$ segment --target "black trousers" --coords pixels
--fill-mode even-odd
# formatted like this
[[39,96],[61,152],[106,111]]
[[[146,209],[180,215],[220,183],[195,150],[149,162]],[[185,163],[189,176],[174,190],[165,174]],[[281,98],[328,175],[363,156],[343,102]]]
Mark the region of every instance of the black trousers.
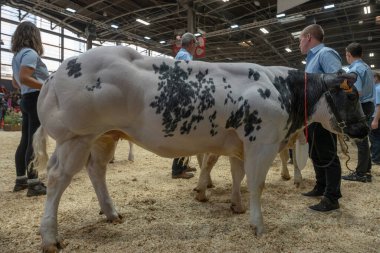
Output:
[[[20,142],[15,154],[16,172],[17,176],[24,176],[26,173],[28,165],[33,159],[33,152],[32,141],[33,135],[36,131],[40,125],[40,123],[37,112],[37,102],[39,91],[26,94],[22,96],[20,106],[22,114],[22,133]],[[37,177],[36,173],[32,170],[28,170],[28,178],[32,179]]]
[[340,189],[341,181],[341,167],[339,158],[337,154],[337,136],[322,127],[321,123],[312,123],[308,128],[309,152],[309,156],[312,160],[316,176],[316,188],[320,191],[324,192],[324,196],[332,200],[337,200],[342,197]]
[[181,174],[183,171],[187,169],[187,164],[185,162],[186,157],[179,157],[181,158],[176,158],[173,160],[172,169],[172,174],[173,176]]
[[[358,151],[358,163],[356,169],[357,174],[362,175],[366,174],[371,172],[372,163],[371,158],[371,153],[370,151],[368,137],[365,137],[365,138],[361,140],[357,140],[356,143]],[[370,128],[370,126],[372,117],[374,110],[374,105],[371,101],[366,103],[362,103],[361,105],[364,113],[366,117],[366,121]]]

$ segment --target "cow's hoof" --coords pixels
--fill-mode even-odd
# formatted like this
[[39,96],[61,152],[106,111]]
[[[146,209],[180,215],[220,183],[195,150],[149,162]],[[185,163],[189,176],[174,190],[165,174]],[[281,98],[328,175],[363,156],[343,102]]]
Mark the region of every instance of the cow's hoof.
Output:
[[246,210],[240,205],[232,204],[230,205],[230,209],[231,209],[233,213],[237,214],[241,214],[245,213]]
[[290,178],[290,175],[283,175],[282,173],[281,178],[286,181],[290,180],[291,176]]
[[300,188],[301,184],[300,182],[294,182],[294,184],[296,188]]
[[264,230],[261,226],[261,228],[257,226],[251,224],[250,226],[253,231],[255,236],[257,237],[261,237],[263,235],[264,231]]
[[54,244],[46,245],[42,245],[42,252],[45,253],[57,253],[59,252],[66,246],[63,241],[58,241]]
[[207,188],[215,188],[215,185],[211,183],[210,182],[207,186]]
[[205,192],[198,192],[195,197],[196,200],[200,202],[206,202],[208,201],[208,197],[207,199]]
[[117,224],[123,223],[123,217],[119,214],[118,213],[116,217],[108,218],[107,217],[107,221],[108,223]]

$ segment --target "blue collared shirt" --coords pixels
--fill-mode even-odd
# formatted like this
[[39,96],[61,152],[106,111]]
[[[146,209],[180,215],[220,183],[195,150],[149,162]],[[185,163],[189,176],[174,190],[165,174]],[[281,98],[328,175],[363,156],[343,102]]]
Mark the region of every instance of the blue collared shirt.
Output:
[[178,52],[175,58],[177,60],[184,60],[189,61],[193,60],[193,57],[186,49],[182,48],[178,51]]
[[312,48],[311,48],[307,54],[305,71],[308,73],[335,73],[342,69],[341,58],[337,52],[331,48],[327,47],[322,43]]
[[30,67],[35,70],[31,76],[36,79],[42,83],[48,78],[49,74],[48,70],[46,66],[42,61],[40,56],[38,55],[36,51],[30,48],[23,48],[15,54],[12,60],[12,64],[13,76],[14,78],[21,87],[21,93],[22,95],[33,92],[37,91],[39,90],[30,87],[22,83],[21,84],[19,72],[22,66]]
[[361,59],[356,59],[358,60],[353,61],[349,67],[348,73],[352,73],[352,72],[357,74],[357,79],[354,85],[357,89],[360,95],[359,98],[360,103],[373,102],[373,100],[374,94],[373,96],[374,88],[374,79],[372,71],[368,65]]

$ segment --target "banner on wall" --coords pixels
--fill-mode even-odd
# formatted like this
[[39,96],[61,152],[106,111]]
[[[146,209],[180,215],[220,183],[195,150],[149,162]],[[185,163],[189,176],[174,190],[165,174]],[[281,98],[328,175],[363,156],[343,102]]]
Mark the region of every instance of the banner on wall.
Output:
[[[194,57],[195,58],[200,58],[205,57],[206,52],[205,47],[206,42],[206,38],[202,36],[198,36],[200,37],[197,37],[198,45],[195,50]],[[178,34],[173,44],[173,56],[175,56],[181,48],[181,38]]]

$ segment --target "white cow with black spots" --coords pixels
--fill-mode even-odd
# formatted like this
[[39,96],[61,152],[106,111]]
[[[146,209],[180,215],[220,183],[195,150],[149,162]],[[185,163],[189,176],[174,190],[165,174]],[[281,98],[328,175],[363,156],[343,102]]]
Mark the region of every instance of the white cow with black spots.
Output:
[[[48,135],[56,140],[56,147],[48,162],[47,198],[40,228],[43,251],[48,252],[57,252],[61,245],[58,239],[57,215],[60,198],[76,173],[86,166],[98,198],[101,209],[109,221],[116,222],[121,219],[113,204],[108,192],[105,179],[106,167],[113,155],[116,141],[112,136],[118,134],[144,148],[164,157],[180,157],[203,153],[212,153],[231,156],[233,181],[232,207],[238,211],[241,209],[240,184],[246,173],[250,196],[250,223],[256,234],[261,234],[264,229],[260,200],[267,172],[278,151],[282,149],[291,134],[303,127],[304,107],[304,73],[284,67],[266,67],[250,63],[211,63],[196,61],[187,62],[164,58],[155,58],[142,55],[127,47],[98,47],[76,57],[65,60],[43,86],[38,101],[38,112],[41,124],[34,138],[34,146],[37,160],[35,164],[45,166],[46,150],[45,140]],[[328,129],[335,132],[343,131],[351,137],[362,138],[368,134],[368,128],[362,119],[363,113],[358,102],[358,93],[352,85],[355,80],[354,74],[339,74],[325,75],[307,74],[307,112],[308,122],[320,122]],[[328,105],[325,94],[331,91],[332,105]],[[349,119],[343,130],[338,127],[337,117],[341,126]],[[332,114],[331,106],[335,107]]]

